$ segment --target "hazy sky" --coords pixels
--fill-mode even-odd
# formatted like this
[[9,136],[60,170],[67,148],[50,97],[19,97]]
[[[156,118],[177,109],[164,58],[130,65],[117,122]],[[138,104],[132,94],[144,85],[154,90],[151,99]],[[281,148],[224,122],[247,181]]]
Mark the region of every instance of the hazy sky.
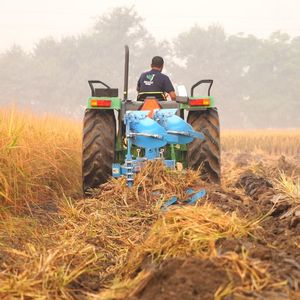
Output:
[[137,11],[144,19],[145,24],[149,31],[159,38],[171,38],[195,24],[206,26],[213,24],[222,25],[228,33],[237,33],[242,32],[255,34],[260,37],[267,37],[272,31],[281,30],[293,36],[300,35],[300,0],[171,0],[95,0],[0,0],[0,51],[5,50],[14,44],[18,44],[25,48],[30,50],[38,40],[44,37],[51,36],[58,38],[72,34],[78,34],[89,30],[92,26],[96,17],[116,6],[130,6],[134,5]]

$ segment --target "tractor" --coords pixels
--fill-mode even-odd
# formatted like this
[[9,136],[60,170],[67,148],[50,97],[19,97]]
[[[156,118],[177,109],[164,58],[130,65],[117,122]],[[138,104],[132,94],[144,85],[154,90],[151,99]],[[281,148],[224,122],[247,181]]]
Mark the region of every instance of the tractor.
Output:
[[[192,86],[189,97],[177,97],[176,101],[167,101],[161,92],[140,94],[136,100],[128,100],[129,47],[125,47],[124,93],[122,100],[118,94],[118,89],[114,88],[99,80],[92,80],[88,81],[91,91],[91,95],[88,99],[84,117],[83,134],[83,152],[82,163],[83,193],[88,194],[91,189],[96,188],[107,181],[111,176],[115,177],[126,176],[128,187],[133,185],[135,173],[139,172],[147,161],[161,159],[168,168],[190,168],[199,171],[202,179],[214,183],[220,183],[220,136],[219,119],[217,109],[214,105],[214,100],[210,93],[213,81],[209,79],[199,81]],[[208,84],[208,91],[207,96],[195,96],[194,91],[200,84]]]

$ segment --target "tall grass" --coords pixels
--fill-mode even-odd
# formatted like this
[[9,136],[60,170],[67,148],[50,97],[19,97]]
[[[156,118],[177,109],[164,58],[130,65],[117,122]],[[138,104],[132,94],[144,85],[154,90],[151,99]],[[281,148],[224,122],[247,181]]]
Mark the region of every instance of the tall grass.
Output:
[[222,150],[225,151],[256,152],[257,151],[264,152],[271,155],[300,155],[300,132],[299,128],[294,130],[250,130],[252,131],[244,130],[227,130],[221,131],[222,145]]
[[51,116],[47,116],[39,117],[28,112],[20,112],[13,109],[0,110],[0,201],[15,208],[20,208],[27,204],[34,202],[46,201],[60,197],[63,193],[73,196],[80,191],[80,179],[81,123]]
[[[0,109],[0,202],[18,209],[33,202],[47,202],[63,195],[74,196],[80,194],[81,168],[81,122],[50,116],[39,117],[29,112],[22,112],[12,109]],[[224,130],[222,134],[222,151],[228,151],[251,152],[260,151],[270,154],[298,155],[300,151],[300,130],[258,130],[254,131]]]

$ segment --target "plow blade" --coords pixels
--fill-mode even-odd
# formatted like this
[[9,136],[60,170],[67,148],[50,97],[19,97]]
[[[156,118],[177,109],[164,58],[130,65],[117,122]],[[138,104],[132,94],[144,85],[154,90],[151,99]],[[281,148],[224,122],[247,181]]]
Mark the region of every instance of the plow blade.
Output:
[[177,137],[177,141],[173,142],[170,142],[170,144],[187,144],[191,142],[196,138],[205,139],[203,134],[198,132],[194,130],[190,124],[189,124],[183,119],[176,115],[176,109],[162,109],[164,110],[159,110],[155,113],[154,117],[160,125],[164,127],[168,135],[172,135]]
[[193,141],[195,138],[204,139],[203,134],[193,130],[192,126],[178,116],[176,114],[177,109],[161,109],[155,111],[153,119],[148,117],[149,111],[128,111],[125,117],[128,128],[127,137],[131,139],[133,144],[139,147],[146,148],[161,148],[168,144],[187,144]]

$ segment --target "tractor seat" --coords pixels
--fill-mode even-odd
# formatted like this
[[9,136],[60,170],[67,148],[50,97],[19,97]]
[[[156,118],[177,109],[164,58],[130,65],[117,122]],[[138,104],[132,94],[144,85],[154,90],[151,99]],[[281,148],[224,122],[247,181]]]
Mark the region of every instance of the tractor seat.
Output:
[[167,101],[167,99],[164,93],[162,92],[141,92],[143,93],[139,93],[137,97],[137,101],[145,101],[146,98],[153,98],[151,99],[155,98],[159,101]]

